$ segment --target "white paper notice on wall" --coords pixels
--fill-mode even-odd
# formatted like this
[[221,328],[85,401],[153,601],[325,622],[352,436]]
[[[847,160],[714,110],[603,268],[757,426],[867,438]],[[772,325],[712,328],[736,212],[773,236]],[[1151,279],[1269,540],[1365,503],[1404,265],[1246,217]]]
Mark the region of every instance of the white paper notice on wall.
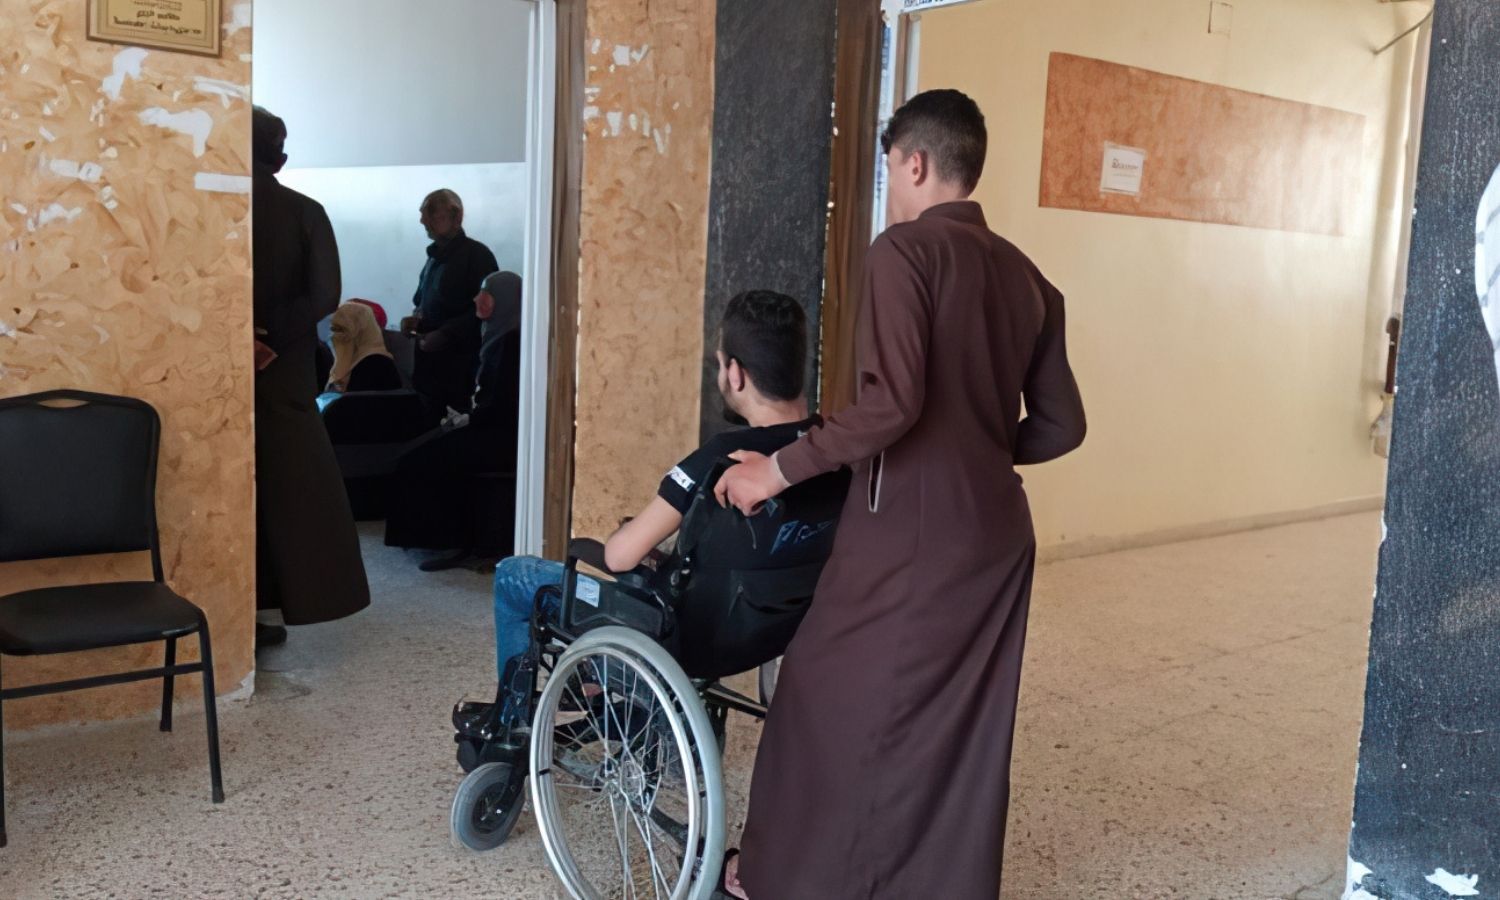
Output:
[[1230,35],[1232,30],[1233,12],[1233,5],[1222,0],[1213,0],[1210,5],[1210,11],[1209,34]]
[[1104,193],[1112,193],[1139,196],[1142,184],[1146,154],[1142,149],[1110,143],[1106,143],[1104,148],[1100,191]]
[[904,14],[921,12],[928,9],[973,2],[973,0],[900,0],[901,5],[899,11]]

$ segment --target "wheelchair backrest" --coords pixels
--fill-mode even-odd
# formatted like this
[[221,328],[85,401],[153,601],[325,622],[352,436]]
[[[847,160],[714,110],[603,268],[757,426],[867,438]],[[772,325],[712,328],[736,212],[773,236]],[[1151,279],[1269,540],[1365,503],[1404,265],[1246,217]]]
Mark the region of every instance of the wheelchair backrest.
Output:
[[[700,484],[680,529],[674,561],[679,569],[696,576],[714,572],[748,577],[750,573],[768,573],[751,579],[783,600],[803,599],[811,593],[807,585],[808,572],[816,575],[831,554],[839,518],[851,479],[847,469],[823,475],[797,485],[767,503],[755,516],[746,517],[732,507],[719,507],[713,488],[733,461],[721,460]],[[783,590],[777,588],[775,573],[786,573],[789,579]]]

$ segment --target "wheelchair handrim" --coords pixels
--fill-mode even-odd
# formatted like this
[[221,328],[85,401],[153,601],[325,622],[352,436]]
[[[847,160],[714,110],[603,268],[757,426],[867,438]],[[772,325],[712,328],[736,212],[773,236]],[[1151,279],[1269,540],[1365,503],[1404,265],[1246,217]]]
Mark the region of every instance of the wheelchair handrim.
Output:
[[[693,684],[664,650],[644,636],[624,628],[598,628],[565,650],[542,692],[533,724],[531,767],[531,791],[543,843],[552,865],[575,900],[602,900],[580,870],[564,831],[553,773],[555,745],[553,725],[561,696],[573,673],[592,656],[620,662],[642,681],[666,716],[683,773],[684,791],[688,811],[681,869],[669,894],[662,895],[653,879],[652,893],[676,900],[705,900],[713,890],[707,872],[722,856],[724,839],[723,787],[716,742]],[[617,835],[621,824],[616,808],[610,806]],[[692,852],[701,842],[702,852]],[[653,855],[653,878],[657,870]]]

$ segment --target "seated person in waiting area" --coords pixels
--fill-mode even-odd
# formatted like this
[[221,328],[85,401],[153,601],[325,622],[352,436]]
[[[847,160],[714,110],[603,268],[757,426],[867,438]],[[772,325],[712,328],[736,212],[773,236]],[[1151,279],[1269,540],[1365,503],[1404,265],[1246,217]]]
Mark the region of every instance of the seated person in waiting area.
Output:
[[333,361],[325,389],[332,393],[397,390],[402,387],[400,373],[386,345],[380,324],[373,308],[364,302],[353,300],[341,305],[332,315],[331,330]]
[[[749,427],[716,435],[666,474],[653,501],[638,515],[624,524],[605,542],[605,562],[612,571],[624,572],[640,564],[659,543],[676,533],[701,480],[710,474],[717,460],[742,449],[769,454],[793,442],[819,419],[810,416],[804,394],[807,326],[804,311],[795,299],[769,291],[751,291],[734,297],[727,306],[721,324],[718,350],[718,385],[728,413],[747,422]],[[560,585],[565,574],[562,563],[528,557],[514,557],[503,560],[496,569],[494,596],[497,659],[501,686],[513,685],[530,642],[530,624],[535,596],[542,587]],[[504,724],[523,725],[530,719],[530,697],[525,689],[510,689],[500,715]],[[543,613],[554,619],[558,614],[556,594],[545,594]]]

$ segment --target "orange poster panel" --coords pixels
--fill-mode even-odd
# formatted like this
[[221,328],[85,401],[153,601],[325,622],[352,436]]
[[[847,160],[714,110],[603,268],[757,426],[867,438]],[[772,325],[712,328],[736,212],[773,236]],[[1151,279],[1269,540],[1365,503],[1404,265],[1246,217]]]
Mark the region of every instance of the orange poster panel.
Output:
[[[1365,117],[1354,113],[1272,97],[1089,58],[1056,53],[1050,59],[1040,194],[1042,207],[1164,218],[1339,236],[1347,232],[1360,183]],[[1141,170],[1122,180],[1117,175],[1140,158],[1133,151],[1144,153]],[[1115,177],[1105,178],[1107,165]]]

